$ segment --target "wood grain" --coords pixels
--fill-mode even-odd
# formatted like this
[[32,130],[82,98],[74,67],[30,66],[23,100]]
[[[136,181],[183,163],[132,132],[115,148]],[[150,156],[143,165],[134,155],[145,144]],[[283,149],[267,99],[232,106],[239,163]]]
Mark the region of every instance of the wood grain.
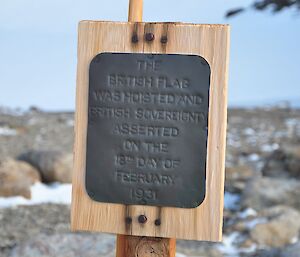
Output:
[[[174,23],[133,23],[89,21],[82,21],[79,25],[78,50],[77,89],[76,105],[74,159],[74,168],[71,225],[73,230],[97,231],[139,236],[161,237],[211,241],[220,241],[222,236],[225,150],[227,111],[227,85],[229,42],[229,27],[225,25],[205,25]],[[206,179],[206,197],[204,201],[199,207],[192,209],[173,208],[165,207],[161,208],[150,206],[126,206],[119,204],[98,203],[90,199],[86,193],[85,188],[86,143],[88,108],[88,72],[89,64],[93,57],[102,52],[176,53],[181,54],[195,54],[204,57],[210,65],[212,73],[211,77],[207,160]],[[144,42],[143,37],[146,32],[154,32],[155,40],[151,42]],[[141,224],[137,221],[137,217],[144,213],[149,221],[145,224]],[[135,44],[130,41],[134,32],[138,35],[139,42]],[[129,214],[133,219],[131,225],[126,225],[125,218]],[[168,38],[166,45],[160,42],[162,35]],[[161,226],[155,226],[154,222],[157,218],[161,218]]]
[[176,240],[174,239],[151,237],[129,236],[123,235],[119,235],[117,239],[116,257],[171,257],[175,257],[176,249]]

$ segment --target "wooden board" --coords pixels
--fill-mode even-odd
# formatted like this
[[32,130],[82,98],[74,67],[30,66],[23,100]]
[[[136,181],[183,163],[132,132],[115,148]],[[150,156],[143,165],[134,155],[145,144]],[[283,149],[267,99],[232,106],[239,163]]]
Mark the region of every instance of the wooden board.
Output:
[[[229,42],[229,25],[205,25],[174,23],[138,23],[87,21],[82,21],[79,25],[78,50],[77,89],[75,127],[74,167],[71,224],[72,230],[97,231],[140,236],[161,237],[211,241],[220,241],[222,236],[225,152],[227,111],[227,85]],[[89,64],[93,57],[102,52],[118,52],[195,54],[204,57],[211,66],[211,78],[209,116],[208,145],[206,176],[206,196],[204,201],[199,207],[192,209],[173,208],[167,207],[160,208],[149,206],[126,206],[119,204],[112,204],[95,202],[89,198],[85,190],[86,145],[88,102],[88,76]],[[144,35],[149,32],[155,34],[155,40],[151,42],[145,42]],[[148,219],[147,223],[141,225],[137,219],[140,214],[146,215]],[[132,43],[131,39],[134,34],[138,35],[139,43]],[[132,217],[132,223],[127,225],[124,219],[128,216]],[[167,43],[161,44],[161,36],[167,36]],[[155,226],[154,221],[159,218],[161,222],[161,226]]]

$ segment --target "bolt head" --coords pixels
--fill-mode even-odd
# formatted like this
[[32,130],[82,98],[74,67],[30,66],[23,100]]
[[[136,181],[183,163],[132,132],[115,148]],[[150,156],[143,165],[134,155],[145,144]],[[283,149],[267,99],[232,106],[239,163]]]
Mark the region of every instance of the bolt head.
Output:
[[132,218],[130,217],[126,217],[125,220],[126,224],[131,224],[132,222]]
[[132,37],[132,43],[138,43],[138,35],[136,34],[135,33]]
[[162,225],[161,224],[161,220],[160,219],[156,219],[155,221],[155,225],[158,226]]
[[168,40],[167,36],[162,36],[161,38],[161,42],[162,44],[166,44]]
[[140,215],[138,218],[138,222],[142,224],[146,223],[147,221],[147,217],[144,215]]
[[146,41],[150,41],[149,42],[154,40],[155,38],[154,34],[152,33],[146,33],[145,37]]

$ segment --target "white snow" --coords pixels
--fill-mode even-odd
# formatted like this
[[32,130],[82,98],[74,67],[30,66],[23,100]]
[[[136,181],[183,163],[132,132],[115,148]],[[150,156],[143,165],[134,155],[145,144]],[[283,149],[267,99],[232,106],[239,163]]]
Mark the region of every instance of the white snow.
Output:
[[255,135],[255,130],[252,128],[245,128],[243,132],[244,135],[251,136]]
[[269,144],[262,145],[261,150],[264,152],[271,152],[278,149],[279,147],[280,146],[276,143],[272,143],[274,144],[268,145]]
[[293,127],[299,125],[300,125],[300,120],[293,118],[289,118],[285,120],[285,123],[287,127]]
[[250,216],[257,216],[257,212],[253,209],[252,208],[248,208],[243,211],[239,213],[238,214],[239,218],[244,219],[245,219]]
[[21,196],[9,197],[0,197],[0,208],[5,208],[12,207],[20,205],[32,205],[46,203],[69,204],[71,203],[71,184],[62,184],[56,183],[47,185],[40,183],[35,183],[31,188],[31,199],[27,199]]
[[14,129],[12,129],[6,126],[1,126],[0,129],[0,136],[13,136],[17,135],[17,131]]
[[70,119],[66,120],[66,125],[72,127],[74,126],[74,119]]
[[238,257],[239,255],[238,249],[234,246],[234,242],[236,242],[239,236],[239,233],[235,232],[232,233],[232,234],[223,237],[223,242],[218,247],[219,250],[227,256],[234,257]]
[[38,122],[38,118],[34,117],[31,118],[27,120],[27,125],[32,125],[30,126],[37,124]]
[[299,119],[291,118],[290,119],[286,119],[286,122],[285,122],[288,132],[291,136],[298,135],[300,135],[300,121]]
[[254,162],[256,162],[260,160],[260,158],[258,154],[254,153],[252,155],[251,153],[248,157],[248,160]]
[[298,242],[299,240],[297,236],[296,236],[292,238],[290,242],[292,244],[294,244]]
[[234,194],[229,192],[225,192],[224,199],[224,205],[225,209],[234,210],[236,210],[238,208],[238,204],[240,199],[240,196],[238,194]]
[[188,257],[185,255],[180,253],[176,253],[176,257]]
[[257,246],[254,244],[248,248],[239,248],[236,246],[235,245],[241,236],[241,234],[237,232],[234,232],[225,237],[224,235],[222,244],[219,245],[218,248],[224,255],[224,256],[231,257],[238,257],[242,256],[239,254],[244,253],[251,253],[256,251]]

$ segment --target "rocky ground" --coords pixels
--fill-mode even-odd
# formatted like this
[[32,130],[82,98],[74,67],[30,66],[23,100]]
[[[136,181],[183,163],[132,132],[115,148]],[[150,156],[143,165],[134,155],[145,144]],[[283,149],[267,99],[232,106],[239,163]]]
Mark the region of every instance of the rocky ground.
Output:
[[[223,256],[258,257],[300,257],[300,110],[276,107],[260,109],[229,109],[227,144],[224,229],[224,239],[222,244],[190,241],[178,241],[177,247],[178,257],[188,256],[219,257]],[[0,113],[0,199],[13,199],[17,196],[26,199],[33,198],[33,185],[40,183],[47,184],[55,182],[70,183],[72,162],[73,128],[73,113],[45,113],[35,108],[25,112],[1,108]],[[45,203],[31,206],[7,206],[0,208],[0,256],[11,257],[33,257],[37,256],[52,257],[68,257],[83,256],[87,257],[114,256],[115,239],[114,235],[100,234],[71,233],[69,227],[69,205]]]

